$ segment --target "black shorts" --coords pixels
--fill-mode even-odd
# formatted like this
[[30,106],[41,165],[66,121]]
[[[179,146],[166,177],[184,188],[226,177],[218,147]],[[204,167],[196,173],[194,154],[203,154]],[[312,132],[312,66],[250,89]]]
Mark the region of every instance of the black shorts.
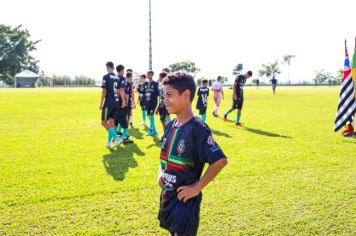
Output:
[[147,102],[145,101],[140,101],[140,105],[142,110],[147,110]]
[[233,100],[233,107],[232,108],[241,110],[243,106],[243,99],[239,99],[237,100]]
[[155,110],[157,106],[157,101],[153,101],[155,102],[151,102],[147,103],[147,113],[149,116],[154,115]]
[[160,227],[161,227],[167,230],[171,233],[178,233],[178,235],[191,235],[195,236],[197,233],[199,222],[200,206],[202,198],[202,194],[201,193],[196,197],[189,200],[185,203],[180,201],[178,201],[176,193],[173,191],[162,191],[162,199],[161,206],[159,211],[158,218],[160,222]]
[[101,115],[101,119],[102,121],[106,121],[111,118],[111,119],[115,119],[116,117],[118,112],[118,108],[116,107],[103,107]]
[[199,111],[199,115],[205,115],[206,113],[207,107],[203,107],[205,106],[201,107],[197,107],[197,108]]
[[115,119],[115,124],[116,126],[120,125],[123,129],[128,128],[128,124],[127,111],[128,108],[126,107],[124,108],[120,108]]
[[165,107],[163,108],[159,108],[159,113],[161,122],[163,120],[164,121],[165,120],[167,115],[169,115],[169,113]]

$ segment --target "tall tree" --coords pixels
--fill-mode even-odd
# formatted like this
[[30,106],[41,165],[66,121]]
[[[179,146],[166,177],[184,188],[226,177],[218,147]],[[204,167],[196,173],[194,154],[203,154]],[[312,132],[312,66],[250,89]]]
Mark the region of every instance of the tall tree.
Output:
[[281,72],[279,68],[279,64],[277,59],[275,62],[266,64],[262,64],[262,68],[258,71],[259,76],[273,77],[277,74],[280,74]]
[[233,74],[235,76],[239,74],[240,74],[243,69],[243,64],[240,63],[236,65],[233,69],[232,75]]
[[29,31],[21,28],[22,26],[20,25],[14,28],[1,24],[0,25],[0,80],[2,80],[8,84],[12,84],[14,75],[24,70],[24,69],[28,69],[38,74],[39,69],[38,65],[38,61],[29,54],[36,49],[36,45],[41,41],[31,41]]
[[288,67],[288,78],[289,84],[291,84],[290,77],[290,69],[291,59],[294,57],[296,56],[291,54],[286,54],[284,55],[283,56],[283,63],[287,63]]
[[169,70],[170,68],[171,72],[181,71],[189,73],[194,75],[200,71],[201,70],[197,67],[196,66],[194,62],[186,61],[182,61],[184,62],[179,62],[169,65]]

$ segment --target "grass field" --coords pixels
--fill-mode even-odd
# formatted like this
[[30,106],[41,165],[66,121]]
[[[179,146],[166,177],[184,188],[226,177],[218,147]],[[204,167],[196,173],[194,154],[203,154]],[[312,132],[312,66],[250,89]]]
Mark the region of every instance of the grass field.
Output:
[[[129,132],[135,143],[121,146],[116,150],[111,152],[104,147],[107,136],[100,124],[100,112],[98,108],[101,89],[4,89],[0,90],[0,235],[168,235],[158,227],[157,215],[160,189],[155,184],[160,151],[158,140],[145,136],[145,127],[136,125]],[[213,131],[215,138],[228,157],[229,164],[214,181],[204,190],[199,235],[356,235],[356,208],[355,204],[356,184],[356,140],[343,138],[332,130],[337,104],[339,88],[294,87],[278,87],[275,97],[269,88],[256,89],[251,87],[245,90],[245,100],[242,118],[245,128],[234,127],[235,114],[230,114],[228,121],[224,123],[221,117],[223,113],[231,104],[231,90],[225,90],[226,96],[219,111],[221,118],[212,118],[213,99],[210,94],[207,122]],[[135,124],[141,121],[138,108],[134,113]]]

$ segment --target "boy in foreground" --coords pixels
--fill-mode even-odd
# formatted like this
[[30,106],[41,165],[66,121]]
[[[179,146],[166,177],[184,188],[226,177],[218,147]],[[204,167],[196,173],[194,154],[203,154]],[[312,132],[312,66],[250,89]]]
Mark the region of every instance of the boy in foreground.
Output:
[[196,108],[197,109],[199,110],[199,114],[201,118],[204,122],[206,122],[206,118],[207,102],[207,98],[209,95],[208,81],[206,79],[202,81],[202,86],[198,88],[198,90],[197,94],[198,98]]
[[[160,226],[166,229],[173,235],[196,235],[198,230],[200,205],[202,198],[202,189],[213,180],[227,163],[226,157],[218,145],[213,138],[210,130],[206,124],[198,117],[194,117],[191,106],[196,90],[196,86],[192,77],[187,73],[179,73],[169,74],[167,78],[163,81],[164,101],[166,108],[170,114],[177,114],[177,118],[170,122],[165,129],[160,157],[159,184],[162,188],[158,218],[160,222]],[[202,178],[201,177],[206,162],[210,165],[207,169]]]

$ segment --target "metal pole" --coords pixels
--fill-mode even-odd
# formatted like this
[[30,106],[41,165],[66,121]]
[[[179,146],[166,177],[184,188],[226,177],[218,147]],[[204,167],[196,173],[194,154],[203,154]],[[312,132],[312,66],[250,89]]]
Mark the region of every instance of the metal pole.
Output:
[[151,0],[149,0],[149,70],[152,70],[152,40],[151,25]]

